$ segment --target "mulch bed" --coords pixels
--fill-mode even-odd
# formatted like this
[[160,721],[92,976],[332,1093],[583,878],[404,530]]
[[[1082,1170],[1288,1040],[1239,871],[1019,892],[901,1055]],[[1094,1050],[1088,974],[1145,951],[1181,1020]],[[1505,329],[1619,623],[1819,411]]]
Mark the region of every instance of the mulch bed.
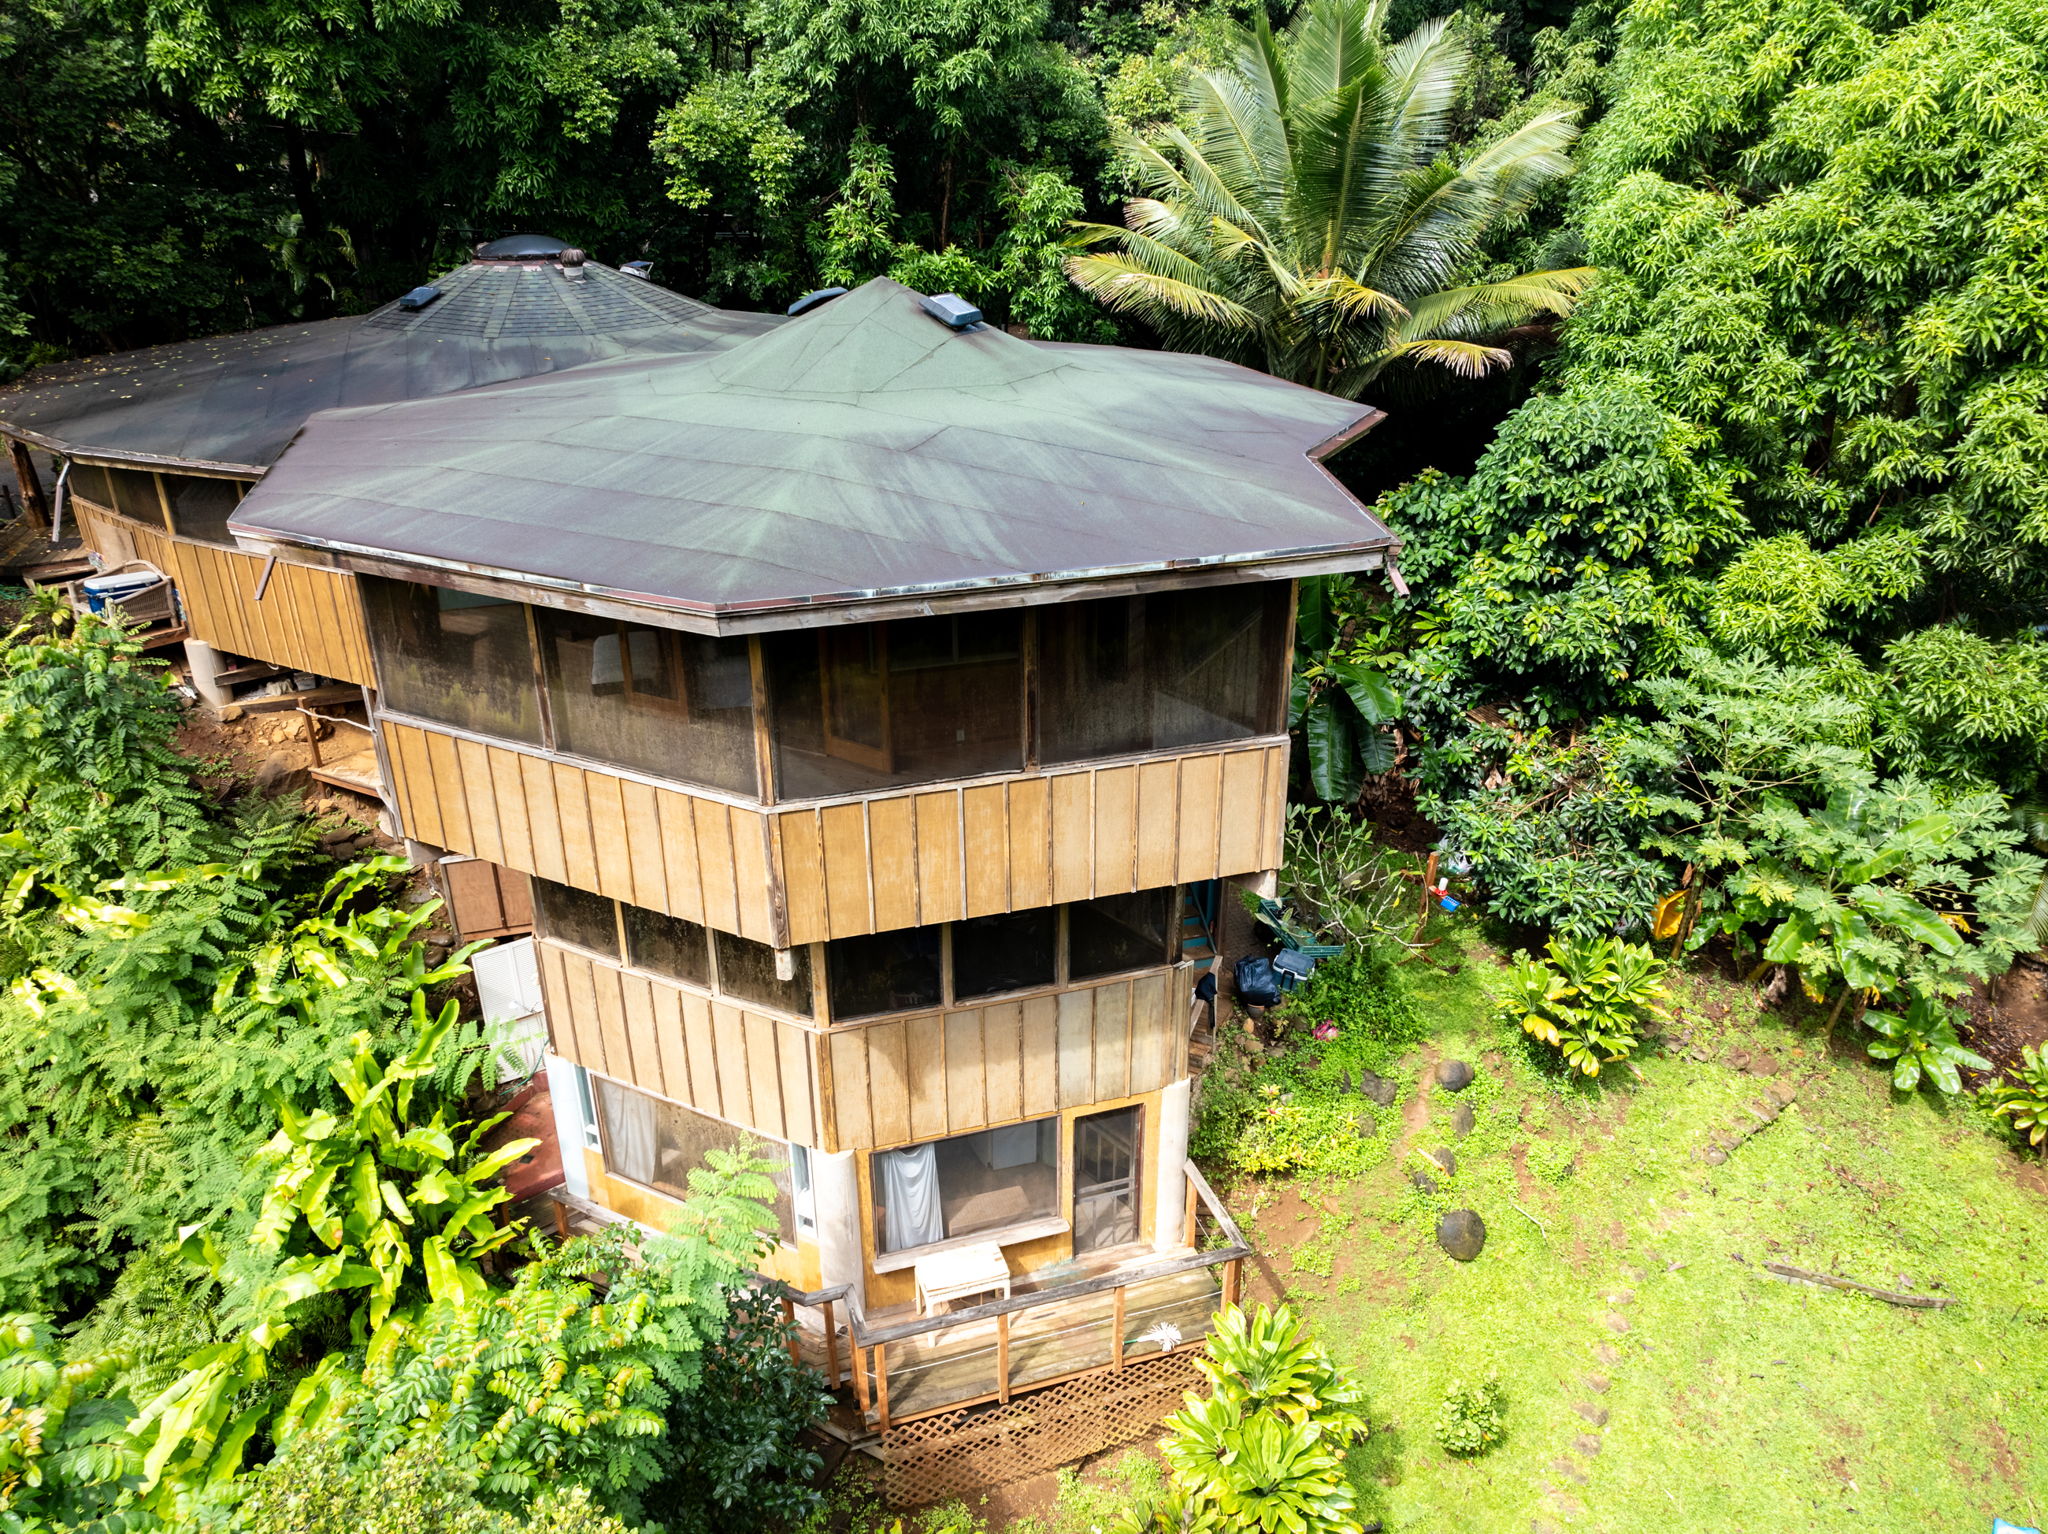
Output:
[[1969,1047],[1993,1062],[2001,1072],[2018,1063],[2022,1047],[2048,1042],[2048,967],[2039,956],[2026,956],[1988,988],[1979,984],[1962,1000],[1969,1019],[1960,1032]]

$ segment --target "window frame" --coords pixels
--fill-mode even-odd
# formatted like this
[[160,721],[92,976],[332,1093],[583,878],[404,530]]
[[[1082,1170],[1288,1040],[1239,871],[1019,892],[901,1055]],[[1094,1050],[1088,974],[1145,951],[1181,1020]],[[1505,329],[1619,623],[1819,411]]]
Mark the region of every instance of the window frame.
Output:
[[[860,1193],[863,1236],[869,1267],[877,1274],[907,1270],[926,1257],[967,1246],[991,1242],[1004,1247],[1068,1232],[1072,1227],[1072,1114],[1064,1109],[954,1134],[861,1150]],[[875,1195],[876,1158],[890,1152],[943,1144],[1005,1129],[1051,1122],[1054,1126],[1054,1199],[1050,1214],[1032,1216],[1002,1226],[886,1251],[878,1216],[882,1205]]]

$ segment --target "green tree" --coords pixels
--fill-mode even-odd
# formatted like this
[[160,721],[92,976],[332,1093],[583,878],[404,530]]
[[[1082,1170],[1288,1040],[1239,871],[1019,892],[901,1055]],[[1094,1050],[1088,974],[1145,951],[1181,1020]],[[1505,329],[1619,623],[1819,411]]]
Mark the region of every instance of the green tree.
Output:
[[34,1314],[0,1316],[0,1529],[19,1534],[61,1529],[84,1534],[121,1534],[144,1526],[144,1519],[120,1511],[139,1475],[139,1459],[124,1435],[132,1407],[112,1386],[127,1362],[121,1355],[101,1353],[63,1359],[48,1321]]
[[1439,21],[1424,24],[1397,45],[1381,40],[1385,0],[1308,0],[1283,39],[1274,37],[1263,19],[1238,37],[1231,66],[1197,73],[1184,88],[1186,129],[1169,126],[1148,142],[1126,135],[1120,145],[1146,195],[1126,206],[1128,228],[1088,225],[1082,237],[1111,250],[1076,253],[1067,265],[1074,282],[1109,306],[1146,319],[1175,347],[1216,352],[1311,386],[1354,397],[1395,363],[1428,363],[1471,378],[1509,363],[1502,335],[1536,316],[1565,314],[1592,274],[1582,269],[1533,272],[1492,280],[1462,280],[1484,233],[1564,172],[1575,131],[1567,111],[1545,113],[1456,162],[1446,155],[1450,108],[1470,65],[1470,53]]

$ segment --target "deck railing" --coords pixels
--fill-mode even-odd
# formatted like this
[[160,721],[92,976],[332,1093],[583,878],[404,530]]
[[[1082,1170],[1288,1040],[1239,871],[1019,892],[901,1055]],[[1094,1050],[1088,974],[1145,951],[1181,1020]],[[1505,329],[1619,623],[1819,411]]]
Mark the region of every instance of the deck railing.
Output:
[[850,1315],[851,1369],[856,1402],[879,1431],[924,1415],[990,1401],[1007,1402],[1019,1389],[1034,1389],[1104,1370],[1120,1370],[1141,1348],[1145,1357],[1200,1345],[1218,1308],[1238,1302],[1244,1261],[1253,1251],[1198,1169],[1188,1162],[1184,1241],[1194,1251],[1097,1276],[1042,1288],[946,1314],[875,1324]]

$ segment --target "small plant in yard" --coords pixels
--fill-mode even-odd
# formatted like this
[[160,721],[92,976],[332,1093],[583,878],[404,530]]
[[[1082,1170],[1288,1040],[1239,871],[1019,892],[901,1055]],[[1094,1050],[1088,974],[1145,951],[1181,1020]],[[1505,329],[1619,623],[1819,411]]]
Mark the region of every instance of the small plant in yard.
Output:
[[1200,1529],[1226,1529],[1253,1534],[1356,1534],[1355,1499],[1344,1469],[1344,1453],[1367,1432],[1363,1386],[1310,1339],[1291,1309],[1244,1311],[1232,1306],[1221,1312],[1198,1366],[1212,1387],[1208,1399],[1192,1399],[1167,1422],[1168,1434],[1161,1447],[1172,1477],[1166,1495],[1153,1505],[1127,1508],[1118,1525],[1119,1534],[1153,1534]]
[[1904,1014],[1867,1012],[1862,1022],[1880,1036],[1866,1047],[1871,1058],[1893,1062],[1893,1086],[1901,1091],[1913,1091],[1925,1078],[1946,1095],[1961,1091],[1960,1066],[1990,1071],[1991,1062],[1966,1048],[1956,1036],[1954,1010],[1947,1002],[1914,990]]
[[1605,938],[1553,938],[1548,942],[1548,962],[1519,953],[1509,967],[1502,1007],[1528,1034],[1559,1050],[1567,1066],[1587,1076],[1597,1076],[1602,1066],[1625,1060],[1639,1046],[1644,1025],[1665,1013],[1666,991],[1662,980],[1666,967],[1648,948]]
[[1484,1453],[1502,1438],[1506,1408],[1504,1392],[1498,1373],[1490,1371],[1477,1380],[1457,1380],[1445,1389],[1436,1424],[1436,1438],[1447,1453],[1469,1457]]
[[2023,1136],[2028,1144],[2038,1150],[2048,1141],[2048,1046],[2034,1045],[2023,1048],[2020,1064],[2009,1073],[2009,1079],[1989,1084],[1978,1093],[1979,1100],[1993,1114],[2007,1119],[2013,1130]]

